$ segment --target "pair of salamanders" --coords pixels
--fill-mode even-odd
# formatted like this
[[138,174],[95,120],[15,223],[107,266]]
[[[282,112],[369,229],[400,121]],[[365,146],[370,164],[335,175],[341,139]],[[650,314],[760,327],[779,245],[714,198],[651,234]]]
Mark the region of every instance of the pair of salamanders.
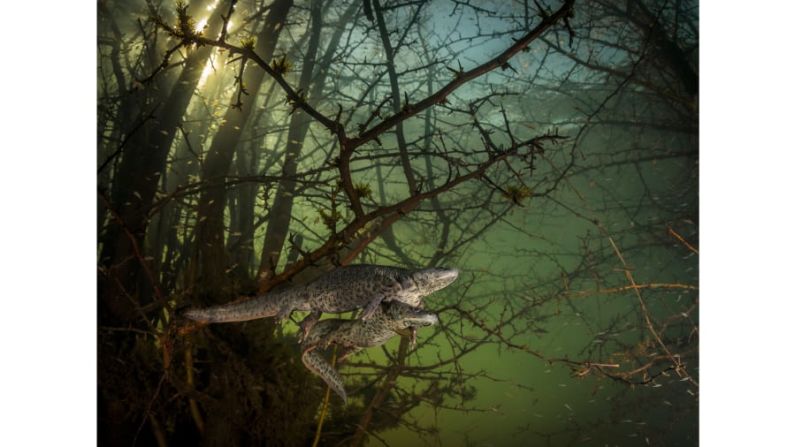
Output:
[[[447,286],[457,279],[459,270],[446,268],[406,269],[394,267],[370,265],[352,265],[339,268],[307,284],[237,302],[200,309],[190,309],[183,315],[192,320],[209,323],[237,322],[269,317],[288,318],[293,311],[310,311],[309,315],[301,322],[302,359],[307,368],[317,374],[345,400],[346,396],[339,374],[315,350],[336,344],[344,349],[341,359],[362,348],[379,346],[398,333],[409,333],[414,340],[416,328],[436,324],[438,316],[422,309],[422,298]],[[322,313],[342,313],[362,309],[361,318],[354,320],[332,319],[319,321]]]

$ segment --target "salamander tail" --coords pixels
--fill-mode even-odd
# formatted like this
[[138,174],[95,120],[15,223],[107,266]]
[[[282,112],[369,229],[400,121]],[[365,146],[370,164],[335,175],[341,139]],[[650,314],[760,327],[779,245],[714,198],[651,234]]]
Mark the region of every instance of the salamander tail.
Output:
[[323,379],[327,385],[341,397],[346,404],[347,398],[342,379],[338,372],[319,354],[313,350],[304,352],[302,356],[302,360],[305,366],[311,371]]
[[181,315],[191,320],[208,323],[214,323],[237,322],[269,317],[273,317],[279,313],[279,301],[273,297],[262,296],[262,297],[246,299],[222,305],[198,309],[188,309]]

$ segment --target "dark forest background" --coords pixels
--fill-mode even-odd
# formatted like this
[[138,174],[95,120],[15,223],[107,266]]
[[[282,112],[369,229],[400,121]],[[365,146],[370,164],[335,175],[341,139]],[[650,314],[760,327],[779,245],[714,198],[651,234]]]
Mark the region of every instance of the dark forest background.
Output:
[[[97,141],[98,421],[100,445],[464,445],[688,445],[697,443],[699,380],[698,248],[699,244],[698,171],[699,26],[697,2],[684,0],[500,1],[383,0],[109,1],[97,2]],[[348,406],[333,398],[324,405],[325,385],[301,365],[293,322],[282,325],[266,320],[183,331],[177,315],[185,307],[217,304],[310,280],[323,272],[348,263],[457,267],[463,271],[457,283],[425,301],[441,317],[441,325],[420,331],[416,350],[404,338],[350,358],[341,368],[351,398]]]

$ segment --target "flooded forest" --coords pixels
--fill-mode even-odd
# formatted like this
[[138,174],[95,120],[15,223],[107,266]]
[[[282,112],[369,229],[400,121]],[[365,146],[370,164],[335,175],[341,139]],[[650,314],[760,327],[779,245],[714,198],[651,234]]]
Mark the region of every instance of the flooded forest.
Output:
[[[330,446],[697,445],[699,392],[698,5],[696,0],[184,0],[99,0],[97,4],[97,325],[99,445],[140,446]],[[415,269],[439,267],[458,269],[458,280],[424,299],[424,308],[438,315],[437,323],[337,360],[337,350],[326,351],[348,390],[345,403],[302,363],[299,324],[307,313],[224,324],[192,324],[183,317],[186,309],[208,307],[298,287],[342,266],[368,264]],[[356,312],[321,317],[357,319]]]

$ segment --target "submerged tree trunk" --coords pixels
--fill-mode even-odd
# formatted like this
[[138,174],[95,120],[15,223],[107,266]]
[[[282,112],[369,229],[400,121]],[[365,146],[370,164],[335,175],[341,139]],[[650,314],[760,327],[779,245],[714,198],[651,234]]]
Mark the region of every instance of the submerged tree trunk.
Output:
[[[151,297],[139,296],[140,278],[143,259],[143,244],[148,222],[148,213],[166,165],[166,159],[179,125],[190,101],[205,65],[214,48],[200,47],[189,54],[179,78],[161,107],[156,112],[156,122],[148,133],[148,138],[125,148],[120,161],[118,172],[113,181],[110,200],[114,220],[104,236],[101,263],[113,268],[109,278],[100,285],[100,294],[114,317],[126,322],[135,319],[138,313],[132,303],[142,299],[144,303]],[[220,10],[216,9],[210,20],[212,33],[217,33],[221,28]]]
[[[172,174],[169,178],[166,192],[171,193],[191,182],[191,178],[198,178],[203,159],[210,126],[213,121],[212,112],[212,104],[216,102],[222,93],[224,83],[228,75],[222,70],[218,70],[208,77],[205,89],[211,91],[205,98],[195,97],[193,105],[189,109],[186,122],[178,138],[175,151],[174,162],[171,167]],[[172,200],[163,207],[160,213],[168,217],[169,224],[166,229],[166,243],[162,274],[164,287],[169,288],[174,286],[181,269],[178,260],[183,259],[188,255],[190,240],[180,240],[178,230],[187,211]],[[216,67],[223,67],[226,59],[226,53],[219,53],[214,62]]]
[[[297,171],[297,161],[303,145],[303,141],[311,121],[308,115],[302,109],[295,109],[292,114],[289,127],[282,173],[283,180],[279,182],[278,188],[270,212],[257,279],[261,286],[274,272],[288,232],[295,190],[297,184],[293,178]],[[318,49],[322,24],[321,9],[321,1],[314,1],[311,7],[311,35],[305,57],[299,82],[298,91],[307,91],[310,83]]]
[[[372,5],[375,12],[375,17],[380,39],[385,51],[387,73],[390,86],[392,108],[394,113],[399,113],[401,109],[401,94],[398,76],[395,66],[395,50],[391,43],[383,15],[382,7],[378,0],[374,0]],[[406,181],[409,195],[417,194],[418,186],[410,161],[403,123],[399,122],[395,127],[395,133],[401,164]],[[407,266],[417,265],[397,242],[393,227],[389,226],[382,232],[381,237],[387,248],[397,256],[401,263]],[[376,170],[377,178],[379,182],[379,191],[382,203],[386,203],[385,198],[385,189],[380,164]]]
[[[238,186],[236,190],[237,215],[235,221],[230,224],[230,235],[227,242],[227,249],[230,254],[232,264],[230,268],[232,277],[237,281],[241,282],[242,288],[246,290],[250,288],[251,273],[254,257],[254,237],[255,229],[254,225],[256,196],[259,186],[255,183],[246,183]],[[235,169],[238,176],[250,176],[256,174],[259,161],[259,145],[251,141],[237,153],[235,160]]]
[[[275,274],[289,229],[297,184],[293,178],[297,172],[298,161],[311,120],[307,114],[297,108],[292,114],[288,132],[288,139],[282,171],[283,179],[279,182],[266,231],[257,278],[260,290],[265,290],[268,286],[268,281]],[[298,87],[299,91],[307,91],[312,81],[312,88],[308,95],[309,100],[317,105],[320,101],[328,72],[328,68],[341,39],[346,24],[358,9],[356,3],[351,4],[342,15],[339,26],[331,38],[323,57],[318,63],[316,72],[315,65],[322,25],[321,2],[312,3],[312,26],[310,39]]]
[[[207,154],[202,174],[202,180],[207,183],[207,187],[200,196],[199,203],[196,242],[199,286],[200,294],[208,298],[210,302],[224,299],[219,293],[226,279],[225,272],[229,264],[224,242],[224,209],[226,202],[226,190],[225,181],[240,140],[241,135],[251,114],[266,73],[259,67],[250,63],[244,71],[240,87],[248,91],[248,96],[238,105],[238,95],[233,95],[232,102],[226,112],[223,123],[218,130]],[[255,51],[265,60],[272,59],[280,33],[283,28],[287,14],[293,4],[293,0],[278,0],[271,7],[256,43]]]
[[[401,112],[401,94],[396,70],[394,60],[395,56],[395,52],[390,41],[379,0],[373,0],[373,7],[381,40],[385,52],[387,73],[390,84],[391,98],[394,114]],[[408,154],[408,150],[403,127],[403,121],[396,123],[395,130],[401,163],[406,180],[410,195],[417,194],[417,185]]]

